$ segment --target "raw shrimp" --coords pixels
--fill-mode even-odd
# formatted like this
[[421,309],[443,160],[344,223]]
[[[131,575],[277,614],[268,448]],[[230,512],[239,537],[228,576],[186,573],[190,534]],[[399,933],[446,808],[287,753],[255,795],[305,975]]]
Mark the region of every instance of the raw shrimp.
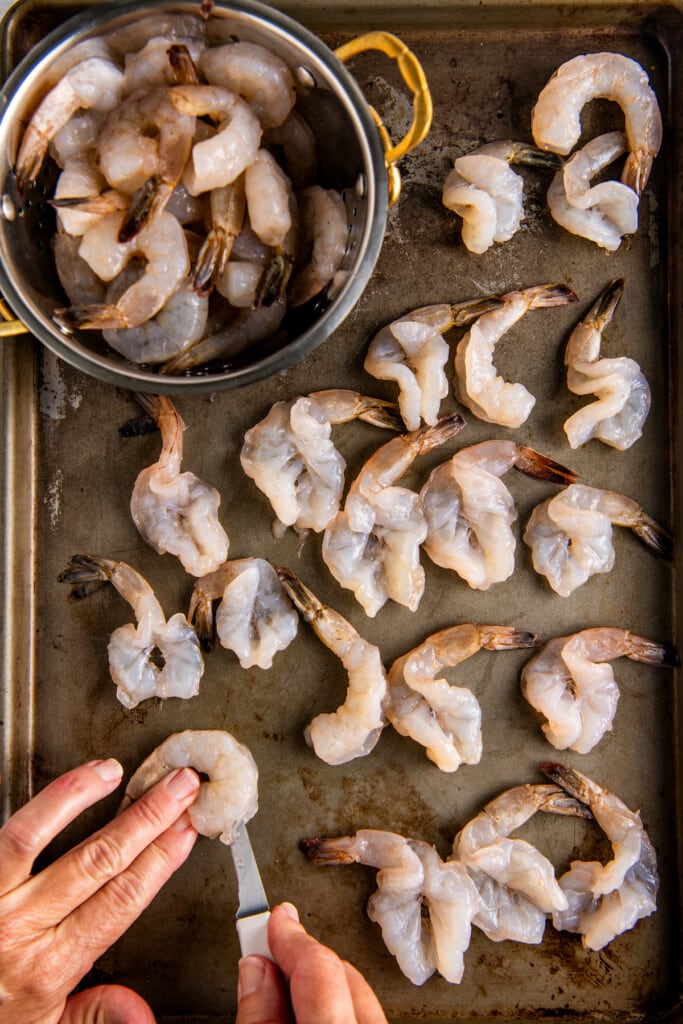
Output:
[[87,110],[75,113],[50,141],[49,150],[59,167],[64,168],[69,158],[78,157],[90,158],[90,162],[94,164],[97,142],[106,113]]
[[574,797],[590,807],[592,815],[613,846],[614,859],[604,865],[598,861],[574,861],[559,882],[568,900],[568,909],[552,913],[555,929],[580,933],[586,949],[601,950],[618,935],[634,927],[637,921],[655,912],[659,883],[656,853],[644,828],[638,812],[633,812],[615,795],[577,771],[556,763],[547,763],[541,766],[545,774]]
[[128,782],[121,810],[136,800],[157,782],[174,769],[190,767],[207,776],[209,780],[201,782],[197,795],[188,812],[192,825],[200,834],[213,838],[219,837],[223,843],[230,845],[238,837],[240,828],[256,814],[258,807],[258,769],[249,749],[227,732],[218,730],[186,730],[171,735],[142,762]]
[[507,580],[514,572],[516,540],[511,527],[517,516],[514,499],[500,478],[513,467],[526,475],[557,483],[567,484],[576,481],[576,475],[556,462],[530,448],[505,440],[492,440],[462,449],[451,458],[434,469],[420,492],[421,501],[428,526],[428,534],[422,546],[435,564],[456,571],[473,589],[486,590],[493,584]]
[[630,152],[621,177],[621,181],[640,195],[644,189],[662,140],[662,122],[656,96],[650,85],[646,72],[636,61],[618,53],[603,52],[577,56],[561,65],[542,89],[532,113],[532,132],[536,146],[565,155],[569,154],[581,136],[581,113],[586,103],[599,97],[617,102],[624,112],[626,135]]
[[50,140],[64,127],[75,112],[84,109],[109,111],[119,106],[125,78],[121,69],[108,59],[93,56],[85,59],[74,65],[47,94],[34,113],[22,138],[15,166],[15,174],[20,192],[37,177],[45,157]]
[[396,380],[399,388],[399,406],[407,430],[417,430],[422,421],[430,425],[436,424],[442,399],[447,396],[449,387],[444,368],[448,359],[449,348],[442,336],[453,327],[470,323],[483,313],[502,304],[500,299],[481,298],[454,304],[438,304],[415,309],[380,329],[370,343],[364,363],[364,369],[379,380]]
[[207,48],[200,57],[199,68],[209,83],[231,89],[246,99],[264,128],[282,125],[294,105],[296,94],[292,74],[284,61],[265,47],[246,41],[238,41],[226,45]]
[[610,661],[622,657],[657,667],[674,667],[679,663],[675,649],[636,635],[623,628],[597,627],[551,640],[524,666],[521,676],[521,689],[526,700],[547,719],[542,728],[547,740],[558,749],[571,749],[581,753],[589,753],[607,732],[611,730],[620,694]]
[[235,240],[243,229],[246,213],[246,201],[244,185],[244,176],[240,175],[234,182],[210,191],[210,209],[211,227],[193,265],[191,276],[192,287],[200,294],[209,295],[216,281],[223,273]]
[[531,549],[534,569],[545,576],[555,592],[566,597],[595,574],[610,572],[616,556],[612,540],[612,524],[631,529],[651,552],[662,558],[671,558],[673,541],[667,531],[657,523],[633,500],[619,493],[578,484],[572,484],[534,509],[526,527],[523,539]]
[[177,57],[179,53],[186,54],[190,62],[196,65],[204,48],[204,44],[200,40],[168,35],[152,37],[139,51],[126,54],[124,64],[126,93],[131,94],[145,87],[149,88],[164,84],[168,86],[178,84]]
[[[152,697],[163,699],[174,697],[189,699],[197,694],[204,667],[199,643],[194,630],[183,614],[178,612],[167,621],[151,586],[136,570],[122,562],[97,556],[74,555],[67,570],[60,574],[59,579],[72,585],[71,598],[79,599],[110,583],[134,611],[137,625],[127,624],[114,630],[107,645],[111,677],[117,686],[116,697],[125,708],[132,709],[141,702]],[[163,661],[163,668],[154,662],[160,654]]]
[[594,437],[619,450],[626,450],[642,436],[643,426],[650,410],[651,400],[650,388],[638,364],[628,357],[599,358],[603,331],[611,322],[623,292],[624,279],[618,279],[609,284],[588,313],[572,332],[565,351],[565,364],[568,368],[567,383],[569,390],[578,395],[594,394],[598,400],[579,410],[566,420],[564,429],[572,448],[577,448]]
[[408,839],[398,834],[364,828],[352,836],[303,840],[302,845],[305,853],[314,864],[325,866],[359,863],[378,869],[377,890],[368,901],[368,916],[381,927],[383,940],[404,974],[414,985],[423,985],[436,970],[449,982],[460,983],[464,972],[464,954],[470,943],[471,923],[479,904],[478,894],[464,867],[456,861],[443,862],[434,848],[423,842]]
[[317,715],[305,730],[305,739],[319,757],[329,765],[339,765],[368,754],[374,749],[386,724],[387,679],[379,650],[359,635],[353,626],[335,610],[322,604],[312,592],[289,570],[280,567],[277,572],[282,585],[300,614],[311,626],[323,644],[339,658],[348,674],[348,688],[344,703],[334,712]]
[[269,499],[277,517],[276,526],[281,529],[292,526],[297,530],[321,532],[338,512],[344,484],[345,461],[330,438],[332,426],[360,419],[386,429],[401,430],[401,425],[395,404],[344,389],[330,389],[276,403],[271,408],[267,416],[246,432],[240,458],[243,470]]
[[452,438],[466,424],[457,413],[439,420],[436,424],[396,437],[380,448],[368,459],[350,488],[343,511],[338,512],[325,529],[322,551],[323,559],[337,581],[352,592],[369,617],[374,617],[390,598],[413,611],[418,607],[424,590],[425,574],[420,562],[420,547],[427,535],[427,523],[418,494],[396,484],[419,455],[432,451]]
[[267,246],[281,246],[292,226],[292,219],[290,211],[291,182],[269,152],[265,149],[260,149],[255,158],[246,169],[244,179],[247,206],[251,227],[256,234]]
[[522,143],[510,141],[501,141],[484,145],[465,155],[457,158],[443,185],[441,202],[463,219],[462,238],[465,245],[471,252],[482,254],[495,242],[505,242],[512,238],[519,228],[524,217],[523,202],[523,179],[513,171],[511,165],[526,165],[557,169],[559,162],[557,157]]
[[548,913],[566,911],[568,905],[567,897],[558,883],[552,863],[526,840],[509,838],[511,833],[522,826],[538,811],[576,817],[591,817],[581,803],[566,794],[560,786],[544,784],[526,784],[510,788],[488,803],[454,838],[452,858],[466,867],[479,893],[480,905],[472,920],[492,941],[514,940],[535,945],[542,940]]
[[88,199],[99,198],[105,186],[105,181],[97,169],[87,157],[79,155],[67,159],[55,186],[53,204],[57,210],[58,229],[72,235],[81,236],[95,223],[101,214],[84,211],[80,203],[72,204],[75,199]]
[[279,126],[267,129],[264,133],[263,141],[266,146],[280,151],[282,164],[296,191],[300,190],[314,184],[318,178],[318,165],[317,146],[314,132],[305,119],[296,109],[292,109],[283,123]]
[[315,184],[300,191],[297,197],[299,205],[301,229],[304,247],[310,251],[308,262],[293,276],[288,292],[289,303],[293,307],[303,305],[321,292],[334,280],[344,256],[348,240],[349,229],[345,203],[339,192]]
[[455,386],[458,399],[481,420],[509,427],[518,427],[526,421],[535,403],[535,399],[521,383],[508,383],[498,375],[493,364],[493,355],[496,344],[528,310],[564,305],[576,300],[576,295],[564,285],[548,284],[511,292],[502,296],[502,306],[480,316],[457,346],[455,360]]
[[100,303],[104,301],[106,286],[79,254],[80,238],[59,231],[53,236],[52,247],[57,273],[61,284],[70,302],[75,304]]
[[216,632],[222,646],[234,652],[243,668],[257,667],[270,669],[275,654],[289,645],[296,634],[298,626],[298,616],[287,597],[273,566],[265,559],[250,557],[228,562],[196,583],[192,595],[188,618],[194,622],[203,648],[211,649],[214,625],[213,601],[221,599],[215,615]]
[[142,537],[160,554],[168,552],[177,555],[186,571],[199,578],[215,570],[226,561],[229,541],[218,519],[219,493],[192,473],[180,471],[183,454],[182,437],[185,425],[170,399],[165,396],[139,395],[138,399],[147,413],[152,416],[161,430],[162,451],[158,462],[140,472],[135,482],[130,505],[132,518]]
[[451,686],[445,678],[435,678],[438,672],[461,663],[482,649],[498,651],[539,646],[541,640],[536,635],[510,627],[467,623],[449,627],[431,635],[422,644],[396,660],[389,671],[389,697],[386,711],[390,722],[401,735],[408,736],[426,748],[426,756],[445,772],[454,772],[463,764],[479,764],[482,752],[481,710],[475,695],[467,687]]

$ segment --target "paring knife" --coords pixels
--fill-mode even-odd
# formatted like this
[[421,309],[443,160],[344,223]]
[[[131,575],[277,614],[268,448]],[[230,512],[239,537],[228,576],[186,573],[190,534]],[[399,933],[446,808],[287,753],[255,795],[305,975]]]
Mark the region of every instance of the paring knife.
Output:
[[254,854],[245,825],[241,823],[235,839],[230,847],[238,882],[238,905],[236,927],[242,955],[259,954],[272,960],[273,956],[268,945],[267,932],[270,913],[268,900],[262,882]]

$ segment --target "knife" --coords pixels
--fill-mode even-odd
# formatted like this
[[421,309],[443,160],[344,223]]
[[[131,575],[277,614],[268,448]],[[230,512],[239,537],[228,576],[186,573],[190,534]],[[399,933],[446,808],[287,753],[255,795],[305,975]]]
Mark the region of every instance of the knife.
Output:
[[237,877],[238,889],[238,909],[236,915],[236,927],[242,955],[259,954],[273,960],[267,937],[268,921],[270,917],[269,903],[262,882],[254,854],[245,825],[242,823],[230,848]]

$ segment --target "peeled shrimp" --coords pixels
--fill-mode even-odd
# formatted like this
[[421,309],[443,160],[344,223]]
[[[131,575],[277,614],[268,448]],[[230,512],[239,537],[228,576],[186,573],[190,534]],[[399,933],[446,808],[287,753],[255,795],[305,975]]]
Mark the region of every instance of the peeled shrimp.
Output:
[[396,381],[399,387],[399,407],[407,430],[417,430],[423,420],[428,425],[434,425],[438,418],[441,400],[447,396],[449,388],[448,381],[444,368],[448,359],[449,348],[442,336],[453,327],[470,323],[484,312],[501,305],[501,300],[484,298],[453,304],[439,304],[416,309],[380,329],[370,343],[363,368],[376,379]]
[[624,236],[635,233],[638,225],[638,195],[628,185],[614,181],[603,181],[591,187],[591,180],[627,150],[625,135],[619,132],[612,132],[593,139],[572,155],[550,184],[547,196],[549,208],[554,220],[571,233],[586,238],[610,252],[618,249]]
[[493,364],[494,347],[508,330],[530,310],[561,305],[577,300],[575,294],[563,285],[548,284],[511,292],[502,296],[502,306],[479,317],[457,346],[455,360],[457,398],[481,420],[509,427],[518,427],[526,421],[535,403],[535,399],[522,383],[508,383],[498,375]]
[[461,416],[455,414],[440,420],[436,424],[396,437],[381,447],[368,459],[350,488],[343,511],[338,512],[325,529],[322,551],[323,559],[340,586],[351,589],[368,616],[374,617],[390,598],[413,611],[418,607],[424,590],[425,574],[420,562],[420,546],[427,537],[427,523],[418,494],[395,484],[407,471],[417,457],[433,450],[452,438],[465,425]]
[[[195,631],[182,613],[176,613],[167,621],[151,586],[137,571],[123,562],[97,556],[75,555],[59,579],[72,585],[71,597],[80,599],[109,582],[133,609],[137,625],[127,624],[114,630],[107,645],[111,677],[117,686],[116,697],[125,708],[132,709],[142,701],[154,697],[165,699],[172,697],[188,699],[197,694],[204,667],[202,656]],[[154,660],[160,653],[164,667],[159,667]]]
[[568,796],[558,785],[526,784],[507,790],[488,803],[454,838],[452,858],[466,867],[479,893],[480,903],[472,921],[493,941],[513,940],[536,945],[542,940],[548,913],[567,911],[568,899],[557,881],[552,863],[526,840],[508,838],[510,834],[527,822],[538,811],[576,817],[590,817],[579,802]]
[[[81,155],[67,158],[56,184],[54,194],[54,205],[57,210],[58,229],[74,236],[82,236],[102,215],[87,209],[83,210],[83,204],[73,202],[77,199],[99,199],[105,186],[104,179],[90,159]],[[108,213],[117,207],[112,203],[111,207],[107,206]]]
[[52,247],[56,270],[61,284],[70,302],[75,304],[100,303],[104,301],[105,285],[79,254],[80,238],[58,231],[53,237]]
[[293,275],[288,292],[289,303],[293,307],[303,305],[321,292],[334,280],[343,259],[348,241],[349,227],[345,204],[339,192],[315,184],[300,191],[297,197],[299,205],[301,229],[305,246],[311,251],[307,263]]
[[195,583],[188,618],[195,623],[202,645],[206,648],[211,646],[214,622],[213,601],[221,600],[215,615],[216,632],[222,646],[234,652],[243,668],[257,667],[270,669],[275,653],[286,648],[295,637],[298,626],[298,617],[288,598],[272,565],[264,559],[250,557],[227,562],[216,571],[205,576]]
[[463,218],[462,237],[465,246],[472,252],[482,254],[495,242],[505,242],[512,238],[519,228],[524,217],[523,202],[523,179],[513,171],[511,165],[526,165],[558,168],[558,159],[527,145],[511,141],[501,141],[484,145],[465,155],[457,158],[443,185],[442,203]]
[[158,461],[140,472],[135,482],[130,505],[132,518],[140,534],[157,552],[177,555],[186,571],[199,578],[212,572],[226,561],[229,540],[218,518],[219,492],[190,472],[180,472],[183,453],[182,437],[185,425],[170,399],[165,396],[141,395],[138,400],[159,425],[162,437],[162,451]]
[[541,92],[532,113],[532,132],[536,146],[565,155],[569,154],[581,136],[581,113],[586,103],[597,98],[612,100],[622,108],[625,119],[625,130],[630,152],[621,177],[621,181],[640,195],[644,189],[662,140],[662,122],[656,96],[650,85],[646,72],[636,61],[617,53],[603,52],[578,56],[560,65]]
[[598,627],[550,640],[524,667],[521,676],[521,689],[526,700],[547,719],[542,728],[547,740],[558,749],[571,749],[581,753],[589,753],[607,732],[611,730],[620,694],[610,661],[622,657],[657,667],[673,667],[679,663],[674,648],[651,641],[620,628]]
[[317,146],[314,132],[305,119],[296,109],[292,109],[286,119],[281,125],[267,129],[264,133],[264,144],[270,148],[274,147],[280,151],[278,155],[295,190],[298,191],[315,183],[318,177],[318,165]]
[[577,448],[594,437],[619,450],[626,450],[642,436],[643,426],[650,409],[651,399],[650,388],[638,364],[628,357],[599,358],[603,331],[611,322],[623,292],[624,281],[620,278],[608,285],[589,312],[572,332],[565,353],[565,363],[568,367],[567,382],[569,390],[578,395],[594,394],[598,400],[583,407],[566,420],[564,429],[572,448]]
[[247,100],[264,128],[282,125],[294,105],[296,94],[292,74],[284,61],[273,52],[258,44],[245,41],[238,41],[226,45],[207,48],[200,57],[199,68],[209,83],[229,88]]
[[90,162],[94,164],[97,142],[106,113],[86,110],[75,113],[57,133],[52,138],[49,145],[49,152],[54,158],[59,167],[64,168],[68,160],[75,157],[89,158]]
[[482,752],[481,710],[475,695],[467,687],[451,686],[445,678],[434,678],[439,671],[459,664],[482,649],[497,651],[539,646],[540,638],[530,633],[503,626],[491,626],[468,623],[446,628],[430,636],[419,646],[396,660],[389,671],[389,698],[386,711],[390,722],[401,735],[408,736],[426,748],[426,756],[445,772],[454,772],[463,764],[479,764]]
[[111,61],[99,56],[93,56],[85,59],[74,65],[49,92],[41,102],[33,115],[23,135],[16,162],[15,171],[18,186],[21,191],[37,177],[45,157],[50,141],[77,110],[88,109],[110,111],[119,105],[125,79],[123,72]]
[[464,954],[470,942],[472,920],[479,903],[477,892],[463,865],[455,861],[443,862],[433,846],[392,833],[363,828],[353,836],[303,840],[302,847],[313,864],[325,866],[359,863],[378,869],[377,890],[368,901],[368,916],[381,927],[383,940],[404,974],[414,985],[423,985],[436,970],[449,982],[459,984],[464,974]]
[[532,449],[510,441],[492,440],[462,449],[432,471],[420,494],[429,531],[422,547],[437,565],[456,571],[473,589],[486,590],[493,584],[507,580],[514,572],[516,541],[510,525],[517,519],[514,500],[500,478],[513,467],[529,476],[564,484],[573,482],[577,477],[571,471]]
[[247,168],[244,177],[246,198],[251,227],[255,233],[267,246],[278,246],[283,243],[292,226],[290,207],[291,182],[269,152],[262,148]]
[[331,765],[339,765],[368,754],[374,749],[386,724],[387,680],[379,650],[360,636],[353,626],[335,610],[322,604],[312,592],[289,570],[281,568],[276,571],[284,588],[301,615],[312,627],[318,637],[341,661],[348,674],[348,688],[344,703],[334,712],[317,715],[305,730],[305,739],[323,761]]
[[344,484],[345,461],[330,438],[332,426],[359,419],[387,429],[400,430],[400,421],[392,403],[343,389],[329,389],[274,404],[266,417],[246,432],[240,458],[243,470],[268,498],[277,516],[276,524],[280,529],[291,525],[300,531],[310,530],[321,532],[338,512]]
[[223,273],[235,240],[243,229],[246,213],[246,202],[244,186],[244,176],[240,175],[234,182],[211,191],[210,196],[210,207],[211,227],[193,265],[191,276],[192,287],[200,294],[208,295]]
[[208,781],[201,782],[196,798],[188,809],[188,814],[195,829],[201,834],[213,838],[218,837],[229,846],[239,836],[239,829],[256,814],[258,807],[258,770],[249,749],[227,732],[218,730],[187,730],[171,735],[142,762],[128,782],[121,809],[136,800],[173,769],[189,767],[208,776]]
[[528,522],[523,539],[531,549],[533,564],[536,571],[547,578],[554,591],[566,597],[595,574],[609,572],[614,564],[615,553],[612,541],[612,524],[631,529],[650,551],[662,558],[671,557],[673,541],[669,534],[633,500],[619,493],[578,484],[572,484],[535,508]]
[[587,805],[596,821],[612,844],[614,858],[606,864],[596,861],[573,861],[568,872],[560,878],[559,883],[568,900],[568,909],[553,912],[553,924],[556,929],[579,933],[586,949],[601,950],[618,935],[634,927],[637,921],[655,912],[659,883],[656,854],[637,811],[633,812],[615,795],[575,770],[555,763],[541,765],[544,773],[574,797]]
[[169,86],[178,84],[177,61],[175,57],[179,51],[186,53],[190,61],[196,65],[204,48],[204,44],[200,40],[172,35],[153,36],[140,50],[126,54],[124,65],[126,91],[130,94],[144,87],[153,87],[163,83]]

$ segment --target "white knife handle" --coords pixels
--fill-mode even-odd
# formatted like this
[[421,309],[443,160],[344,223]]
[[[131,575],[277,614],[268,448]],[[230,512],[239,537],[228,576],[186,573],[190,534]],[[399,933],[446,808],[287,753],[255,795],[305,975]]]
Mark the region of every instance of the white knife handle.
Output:
[[270,910],[258,914],[238,919],[236,923],[236,927],[242,955],[247,956],[253,954],[261,955],[271,960],[274,959],[269,946],[267,935]]

